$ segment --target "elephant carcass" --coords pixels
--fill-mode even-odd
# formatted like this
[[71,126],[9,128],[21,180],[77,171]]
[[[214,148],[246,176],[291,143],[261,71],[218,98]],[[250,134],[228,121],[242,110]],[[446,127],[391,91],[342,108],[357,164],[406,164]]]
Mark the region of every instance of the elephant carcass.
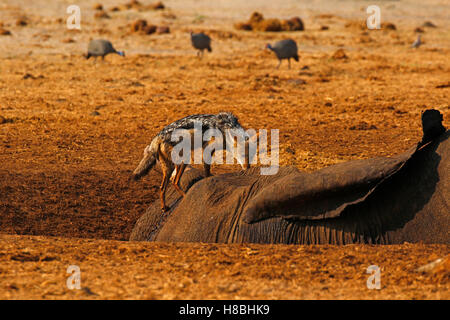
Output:
[[164,214],[160,212],[159,202],[155,202],[137,222],[129,240],[146,241],[163,241],[243,243],[328,244],[346,244],[355,243],[388,244],[407,242],[450,243],[449,228],[450,224],[449,205],[449,132],[444,129],[431,136],[424,134],[424,140],[405,153],[389,158],[378,158],[351,161],[331,166],[312,173],[301,172],[293,167],[281,167],[276,175],[262,176],[258,167],[243,171],[204,178],[199,170],[193,169],[185,173],[181,182],[183,190],[189,190],[182,200],[173,189],[168,197],[172,210]]

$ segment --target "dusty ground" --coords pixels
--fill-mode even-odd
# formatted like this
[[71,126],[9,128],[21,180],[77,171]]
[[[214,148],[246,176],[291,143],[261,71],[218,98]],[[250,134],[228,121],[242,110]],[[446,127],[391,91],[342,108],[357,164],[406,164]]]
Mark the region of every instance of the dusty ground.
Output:
[[[416,271],[417,267],[447,253],[449,248],[444,245],[413,245],[409,244],[383,247],[358,245],[350,245],[342,247],[329,246],[247,245],[200,244],[132,243],[115,241],[3,235],[0,239],[3,245],[0,250],[1,298],[76,299],[84,298],[95,299],[350,299],[397,299],[450,299],[449,277],[442,274],[423,274]],[[69,265],[76,265],[80,268],[81,290],[69,290],[66,285]],[[367,288],[367,279],[371,276],[365,270],[372,264],[380,267],[381,290]]]
[[[444,114],[444,125],[449,126],[450,23],[447,16],[450,6],[446,1],[380,2],[382,22],[395,23],[397,30],[366,30],[358,26],[366,20],[365,1],[315,1],[314,5],[290,0],[273,9],[271,1],[246,2],[228,1],[214,5],[209,1],[163,1],[168,8],[162,11],[127,11],[109,12],[109,8],[127,1],[101,1],[111,19],[94,19],[94,1],[81,0],[82,31],[69,31],[65,26],[67,1],[46,1],[4,0],[0,5],[0,25],[12,35],[0,35],[0,190],[0,298],[319,298],[450,298],[448,279],[412,273],[419,265],[449,253],[449,246],[411,245],[376,247],[361,246],[339,247],[249,246],[132,243],[112,241],[127,239],[135,222],[156,197],[161,175],[154,171],[142,182],[130,185],[126,179],[139,161],[144,148],[161,128],[172,121],[193,113],[214,113],[225,110],[234,112],[246,128],[280,129],[280,163],[309,171],[347,160],[392,155],[405,151],[421,138],[420,115],[425,108],[436,108]],[[247,19],[256,9],[268,17],[287,18],[298,15],[305,21],[306,31],[293,33],[257,33],[233,30],[233,23]],[[289,70],[285,64],[277,71],[274,55],[263,50],[265,43],[288,37],[295,39],[299,45],[300,61]],[[90,38],[109,38],[127,57],[111,56],[96,63],[82,58]],[[191,47],[188,33],[190,29],[208,32],[213,39],[213,52],[200,61]],[[140,17],[170,28],[171,34],[131,35],[129,25]],[[89,290],[71,292],[65,286],[67,264],[78,264],[83,269],[82,283],[98,295],[89,295]],[[371,263],[383,267],[383,290],[367,290],[365,269]],[[416,27],[423,28],[424,45],[416,50],[408,48],[417,36]],[[348,59],[335,59],[332,54],[342,47]],[[212,168],[214,173],[238,169],[224,166]],[[422,27],[425,20],[433,22],[438,28]],[[27,21],[25,26],[16,25],[18,18]],[[258,254],[247,254],[248,248]]]

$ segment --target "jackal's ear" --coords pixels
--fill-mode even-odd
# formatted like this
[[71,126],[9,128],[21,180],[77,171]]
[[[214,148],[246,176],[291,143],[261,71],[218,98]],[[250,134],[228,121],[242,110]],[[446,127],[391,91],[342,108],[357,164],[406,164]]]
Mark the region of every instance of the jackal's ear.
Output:
[[218,123],[220,126],[229,127],[240,127],[238,120],[231,112],[219,112],[221,113],[217,114],[217,119]]
[[224,112],[221,112],[217,114],[217,118],[220,123],[223,123],[227,121],[228,119],[228,113]]
[[218,118],[225,119],[223,120],[230,121],[237,120],[236,116],[233,113],[229,112],[221,112],[218,114]]
[[230,115],[230,113],[228,112],[221,112],[217,114],[218,118],[228,118]]

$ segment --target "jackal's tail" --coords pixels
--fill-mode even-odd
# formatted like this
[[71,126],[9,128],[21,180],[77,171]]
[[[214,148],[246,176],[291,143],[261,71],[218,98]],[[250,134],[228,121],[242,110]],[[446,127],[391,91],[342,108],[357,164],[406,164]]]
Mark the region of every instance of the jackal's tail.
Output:
[[147,174],[152,168],[155,165],[157,158],[159,146],[158,140],[159,139],[155,138],[150,145],[147,146],[144,151],[144,155],[138,166],[136,168],[130,178],[136,181],[138,180]]

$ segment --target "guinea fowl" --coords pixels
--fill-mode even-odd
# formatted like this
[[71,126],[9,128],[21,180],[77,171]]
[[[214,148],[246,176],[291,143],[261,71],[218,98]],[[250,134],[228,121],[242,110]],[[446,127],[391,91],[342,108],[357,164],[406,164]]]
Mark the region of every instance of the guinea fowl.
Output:
[[191,38],[191,42],[194,48],[198,50],[197,55],[198,56],[203,57],[203,53],[205,49],[209,52],[211,52],[212,51],[211,46],[211,38],[207,35],[203,33],[196,33],[190,32]]
[[122,51],[118,51],[115,49],[110,41],[101,39],[97,39],[95,40],[91,40],[89,43],[88,48],[88,52],[85,59],[89,59],[91,56],[96,58],[101,55],[103,61],[105,56],[111,53],[117,54],[121,56],[125,56],[124,52]]
[[421,39],[421,35],[418,35],[417,39],[414,42],[411,46],[411,48],[417,48],[422,44]]
[[266,48],[269,49],[275,53],[279,61],[279,63],[277,67],[277,69],[279,68],[283,59],[287,59],[288,61],[289,69],[290,67],[290,59],[292,58],[297,61],[299,61],[297,45],[295,41],[291,39],[285,39],[287,40],[282,40],[275,43],[273,46],[269,44],[266,45]]

